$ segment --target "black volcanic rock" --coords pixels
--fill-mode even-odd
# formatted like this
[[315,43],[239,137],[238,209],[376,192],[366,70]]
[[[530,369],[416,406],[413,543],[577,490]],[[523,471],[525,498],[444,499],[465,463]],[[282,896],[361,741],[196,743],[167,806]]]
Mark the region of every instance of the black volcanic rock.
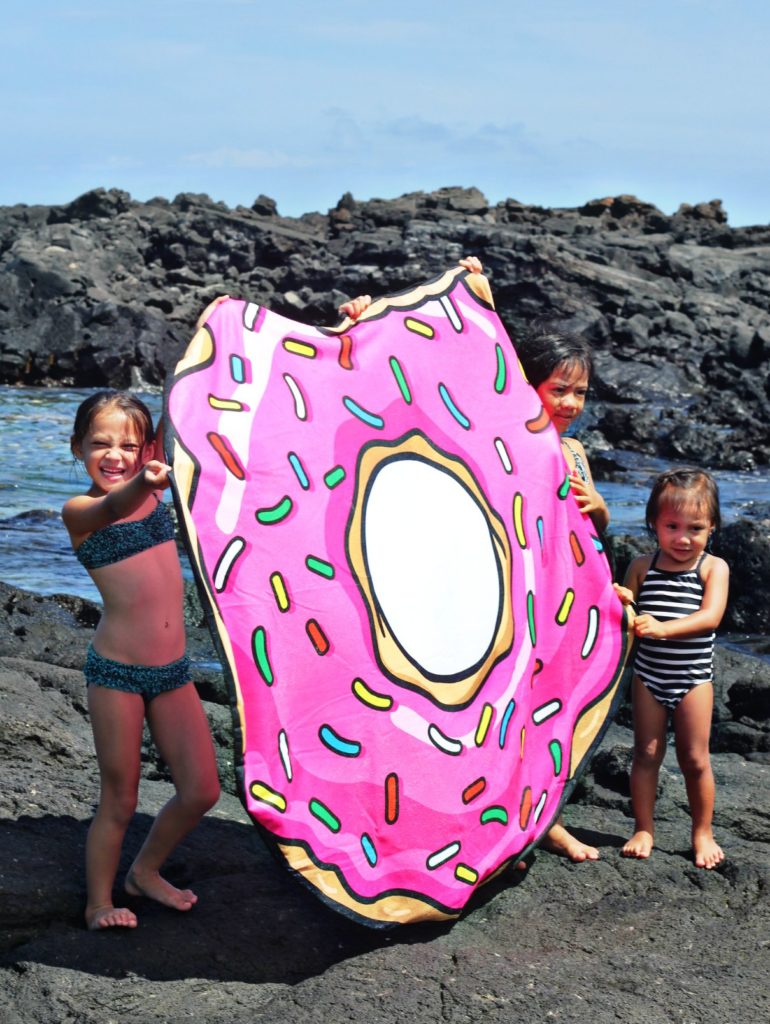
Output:
[[356,293],[393,294],[438,273],[465,254],[479,254],[491,279],[497,306],[513,337],[532,319],[546,315],[570,319],[583,329],[597,351],[593,408],[597,426],[610,444],[716,467],[749,469],[770,463],[770,227],[730,228],[719,200],[682,206],[672,217],[628,194],[594,200],[575,210],[531,207],[510,199],[492,206],[477,189],[446,188],[433,192],[359,202],[347,192],[329,213],[281,218],[272,199],[260,194],[251,206],[232,209],[201,194],[187,194],[140,203],[121,190],[96,189],[63,206],[0,207],[0,382],[88,386],[158,384],[183,351],[200,310],[216,294],[242,295],[307,323],[333,323],[339,302]]
[[[44,598],[0,585],[0,1019],[17,1024],[60,1021],[172,1024],[192,1018],[214,1024],[249,1024],[260,1019],[296,1024],[353,1020],[418,1024],[451,1021],[485,1024],[589,1019],[596,1024],[669,1024],[673,1021],[765,1020],[770,914],[770,786],[770,665],[721,646],[717,650],[713,763],[717,782],[715,830],[728,858],[711,873],[696,869],[689,855],[689,823],[684,783],[670,748],[660,775],[655,853],[647,862],[625,860],[618,849],[630,830],[628,776],[632,746],[627,711],[612,725],[565,814],[578,837],[599,847],[601,860],[577,865],[538,850],[527,872],[507,871],[484,887],[460,920],[452,925],[412,925],[391,933],[371,931],[326,908],[273,861],[234,795],[229,711],[212,688],[204,705],[214,736],[225,791],[218,805],[174,852],[165,871],[174,884],[194,887],[200,902],[184,915],[141,900],[131,902],[140,917],[137,929],[108,934],[88,933],[83,926],[83,846],[99,785],[80,666],[99,611],[91,603],[61,596]],[[159,808],[174,790],[148,736],[143,743],[139,808],[127,835],[119,882]],[[189,625],[193,646],[201,640],[196,625]]]

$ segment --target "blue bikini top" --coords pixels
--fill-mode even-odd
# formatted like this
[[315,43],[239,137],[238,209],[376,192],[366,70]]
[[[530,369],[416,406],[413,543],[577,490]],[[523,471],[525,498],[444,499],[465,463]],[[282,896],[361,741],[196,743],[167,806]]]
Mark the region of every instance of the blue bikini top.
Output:
[[95,569],[116,563],[174,538],[174,527],[167,506],[159,501],[155,508],[141,520],[114,523],[92,533],[82,542],[75,552],[77,558],[86,569]]

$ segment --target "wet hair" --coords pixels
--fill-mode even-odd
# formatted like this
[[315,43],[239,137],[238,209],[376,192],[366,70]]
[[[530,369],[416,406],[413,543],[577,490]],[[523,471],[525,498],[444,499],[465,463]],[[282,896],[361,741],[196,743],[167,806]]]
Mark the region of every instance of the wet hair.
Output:
[[668,503],[677,511],[688,505],[695,504],[708,516],[715,530],[719,530],[721,526],[718,485],[712,476],[704,470],[691,468],[669,470],[660,474],[655,480],[646,507],[646,522],[648,530],[654,533],[654,524],[664,503]]
[[109,389],[96,392],[82,402],[76,412],[73,430],[70,440],[70,446],[73,453],[81,446],[95,416],[107,408],[116,408],[123,412],[130,421],[145,444],[153,442],[155,433],[151,415],[145,404],[130,392]]
[[536,389],[558,368],[564,366],[566,370],[582,369],[590,379],[593,367],[591,351],[585,339],[568,325],[554,320],[534,321],[516,342],[516,350],[529,382]]

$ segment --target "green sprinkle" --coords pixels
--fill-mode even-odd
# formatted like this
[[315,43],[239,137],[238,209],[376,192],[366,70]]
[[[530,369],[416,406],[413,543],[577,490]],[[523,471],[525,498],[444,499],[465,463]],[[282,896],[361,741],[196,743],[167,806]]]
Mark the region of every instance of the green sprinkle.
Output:
[[507,826],[508,822],[508,812],[501,806],[490,806],[483,811],[480,816],[480,820],[481,824],[486,824],[492,822],[497,822]]
[[507,370],[503,351],[500,345],[496,343],[497,367],[497,373],[494,386],[495,390],[498,394],[502,393],[505,389],[507,377]]
[[255,629],[252,638],[252,643],[254,658],[259,671],[267,685],[270,686],[274,683],[274,677],[267,653],[267,641],[265,629],[260,626]]
[[327,579],[333,579],[335,575],[335,570],[332,564],[319,558],[310,555],[306,557],[306,565],[309,570]]
[[344,480],[346,476],[345,469],[341,466],[336,466],[324,475],[324,481],[331,490]]
[[559,499],[565,500],[570,491],[570,484],[569,477],[566,475],[564,480],[557,492]]
[[309,810],[316,818],[329,828],[332,832],[336,833],[340,831],[341,824],[338,818],[321,802],[314,798],[309,801]]
[[259,522],[267,525],[279,522],[286,518],[292,510],[293,504],[290,498],[286,496],[275,506],[258,509],[256,513],[256,517]]
[[412,395],[402,369],[398,360],[392,356],[389,361],[392,371],[402,396],[407,404],[412,404]]
[[560,742],[557,740],[552,740],[549,745],[549,750],[553,760],[554,766],[554,774],[558,776],[560,774],[562,766],[562,750]]
[[534,595],[530,590],[527,594],[527,609],[528,623],[531,642],[534,648],[536,642],[536,635],[534,613]]

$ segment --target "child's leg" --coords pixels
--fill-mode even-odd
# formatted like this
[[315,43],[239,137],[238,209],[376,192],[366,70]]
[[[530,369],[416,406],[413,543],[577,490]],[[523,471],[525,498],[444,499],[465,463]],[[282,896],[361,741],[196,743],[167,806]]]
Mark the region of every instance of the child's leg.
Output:
[[586,860],[599,860],[599,852],[596,848],[583,843],[570,833],[564,825],[562,815],[546,834],[542,844],[544,848],[554,853],[565,856],[574,862],[582,862]]
[[630,782],[632,806],[635,820],[635,832],[622,849],[623,856],[642,858],[649,857],[653,847],[654,827],[654,813],[659,771],[665,753],[667,716],[666,710],[652,695],[638,677],[634,674],[632,692],[634,728],[634,751]]
[[692,819],[692,842],[696,866],[711,869],[724,859],[724,853],[714,840],[712,829],[715,790],[709,752],[709,742],[713,704],[713,687],[711,683],[696,685],[680,702],[673,716],[678,761],[684,776]]
[[114,907],[112,892],[125,833],[136,807],[140,767],[141,738],[144,718],[144,702],[140,696],[101,686],[89,685],[87,689],[89,711],[100,774],[100,801],[88,833],[86,844],[87,905],[85,912],[86,923],[90,929],[118,926],[136,927],[136,918],[131,910]]
[[160,877],[159,869],[171,852],[217,801],[220,791],[213,745],[207,720],[194,685],[189,683],[182,687],[157,696],[149,703],[147,715],[152,734],[161,756],[168,766],[177,792],[160,811],[126,878],[126,888],[128,892],[147,896],[177,910],[189,910],[198,899],[192,891],[178,889]]

